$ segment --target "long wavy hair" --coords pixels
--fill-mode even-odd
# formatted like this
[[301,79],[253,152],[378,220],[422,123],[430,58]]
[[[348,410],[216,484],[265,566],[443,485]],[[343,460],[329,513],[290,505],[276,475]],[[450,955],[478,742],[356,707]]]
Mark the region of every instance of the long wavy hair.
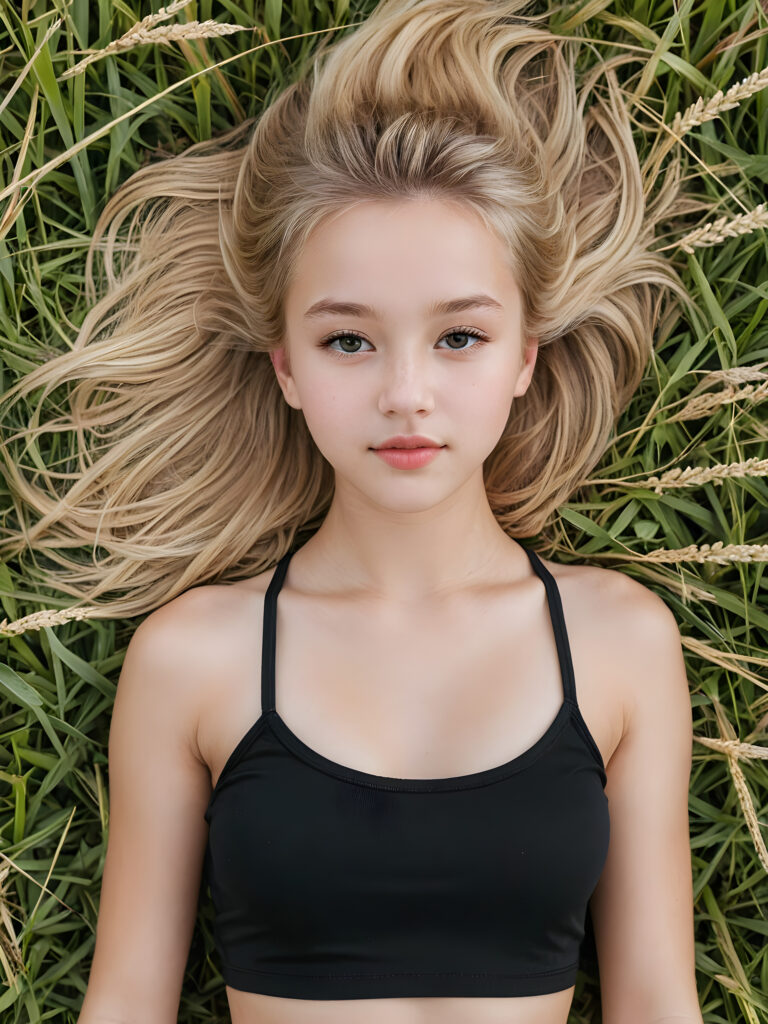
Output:
[[[285,402],[268,354],[283,343],[285,291],[306,238],[324,219],[365,200],[435,197],[464,203],[502,240],[521,292],[525,333],[540,339],[537,365],[528,391],[513,402],[503,435],[483,465],[484,481],[492,510],[507,535],[525,537],[539,532],[600,459],[619,415],[640,383],[669,299],[676,308],[684,288],[666,258],[649,248],[679,189],[680,171],[672,159],[655,200],[649,201],[616,71],[604,64],[580,77],[575,59],[582,41],[556,36],[523,13],[527,0],[382,0],[361,27],[319,45],[308,67],[257,118],[134,173],[108,201],[96,225],[85,267],[90,308],[71,349],[42,363],[18,382],[7,397],[17,400],[40,390],[39,401],[71,381],[64,415],[14,436],[27,438],[39,431],[72,431],[78,443],[64,473],[36,465],[34,481],[2,450],[19,524],[1,542],[6,554],[30,547],[40,559],[32,575],[97,609],[91,617],[122,617],[146,613],[192,586],[258,574],[321,524],[333,497],[334,473],[310,436],[302,413]],[[103,256],[100,280],[93,280],[96,254]]]

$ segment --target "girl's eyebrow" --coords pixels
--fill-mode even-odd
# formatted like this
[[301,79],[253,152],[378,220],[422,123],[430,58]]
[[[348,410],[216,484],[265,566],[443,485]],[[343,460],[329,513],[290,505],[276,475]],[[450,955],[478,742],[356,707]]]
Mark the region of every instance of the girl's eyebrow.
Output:
[[[318,301],[308,308],[304,315],[304,319],[310,319],[319,318],[326,315],[337,315],[365,317],[382,320],[382,314],[372,307],[356,303],[326,298]],[[462,312],[472,308],[486,307],[503,311],[503,305],[489,295],[482,293],[455,299],[438,301],[432,304],[427,311],[429,316],[444,315]]]

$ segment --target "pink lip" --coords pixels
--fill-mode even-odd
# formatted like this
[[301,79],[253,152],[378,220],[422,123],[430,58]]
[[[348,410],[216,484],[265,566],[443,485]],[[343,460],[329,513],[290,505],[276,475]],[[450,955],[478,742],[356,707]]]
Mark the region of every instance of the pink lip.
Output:
[[415,469],[426,465],[433,460],[443,448],[437,447],[424,447],[411,449],[397,448],[387,448],[373,449],[378,456],[394,468],[403,469]]
[[377,449],[392,448],[406,449],[433,447],[442,447],[437,442],[430,438],[422,435],[397,435],[385,440],[382,444],[375,446]]

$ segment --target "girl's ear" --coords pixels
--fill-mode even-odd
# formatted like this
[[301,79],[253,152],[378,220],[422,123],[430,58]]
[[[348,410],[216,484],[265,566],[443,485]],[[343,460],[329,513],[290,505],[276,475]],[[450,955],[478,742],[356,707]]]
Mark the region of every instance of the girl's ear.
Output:
[[287,403],[295,409],[300,409],[301,405],[290,369],[290,365],[286,348],[283,346],[274,350],[270,351],[269,355],[279,383]]
[[525,345],[523,363],[517,381],[514,393],[515,397],[522,396],[527,390],[531,380],[537,358],[539,346],[539,340],[536,338],[528,338]]

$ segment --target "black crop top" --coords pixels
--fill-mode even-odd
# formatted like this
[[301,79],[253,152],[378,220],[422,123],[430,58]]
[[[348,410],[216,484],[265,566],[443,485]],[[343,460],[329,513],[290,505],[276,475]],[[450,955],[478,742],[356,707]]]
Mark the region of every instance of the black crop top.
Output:
[[213,900],[215,943],[225,983],[234,989],[301,999],[350,999],[407,996],[521,996],[554,992],[574,986],[587,923],[588,901],[601,875],[609,843],[609,814],[603,758],[578,708],[570,650],[556,581],[533,550],[525,548],[534,569],[545,585],[565,697],[552,723],[532,746],[506,763],[466,775],[434,779],[383,777],[343,766],[310,749],[284,722],[275,707],[276,602],[292,552],[280,559],[264,596],[262,663],[262,713],[232,751],[213,790],[204,818],[210,825],[203,872]]

